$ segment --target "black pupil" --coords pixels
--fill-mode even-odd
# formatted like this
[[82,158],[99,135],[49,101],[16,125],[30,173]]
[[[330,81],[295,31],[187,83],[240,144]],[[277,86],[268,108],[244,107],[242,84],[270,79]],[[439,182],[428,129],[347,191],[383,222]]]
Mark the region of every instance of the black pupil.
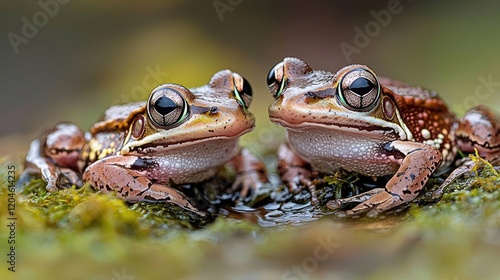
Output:
[[369,80],[365,78],[359,77],[361,78],[357,78],[354,82],[353,81],[349,87],[350,90],[359,95],[362,96],[366,94],[372,90],[374,86],[374,84]]
[[246,79],[243,78],[243,86],[242,93],[243,93],[249,96],[252,96],[252,89],[250,85],[246,80]]
[[155,110],[159,113],[163,115],[166,115],[170,113],[176,109],[177,107],[176,103],[171,99],[167,97],[163,96],[157,99],[154,105]]
[[274,68],[270,70],[267,77],[267,83],[269,86],[276,82],[275,74],[275,70]]

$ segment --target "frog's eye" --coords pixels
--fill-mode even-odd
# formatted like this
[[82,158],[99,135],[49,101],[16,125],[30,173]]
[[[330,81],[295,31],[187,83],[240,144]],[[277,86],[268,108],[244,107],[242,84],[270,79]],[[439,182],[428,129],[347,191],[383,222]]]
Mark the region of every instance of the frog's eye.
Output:
[[164,128],[176,125],[182,123],[187,117],[189,113],[188,105],[185,99],[176,89],[169,87],[160,87],[152,91],[147,103],[147,108],[149,119],[156,125]]
[[235,96],[237,100],[241,103],[244,108],[248,108],[249,107],[252,100],[252,89],[250,85],[246,79],[240,75],[236,73],[233,73],[234,91]]
[[280,62],[271,69],[268,74],[267,79],[267,83],[270,90],[274,97],[276,98],[281,95],[285,87],[286,82],[286,78],[284,74],[284,63]]
[[374,73],[366,69],[361,68],[357,68],[348,72],[343,76],[338,85],[338,97],[340,101],[345,107],[358,111],[366,111],[370,110],[378,103],[380,96],[380,87],[379,82]]

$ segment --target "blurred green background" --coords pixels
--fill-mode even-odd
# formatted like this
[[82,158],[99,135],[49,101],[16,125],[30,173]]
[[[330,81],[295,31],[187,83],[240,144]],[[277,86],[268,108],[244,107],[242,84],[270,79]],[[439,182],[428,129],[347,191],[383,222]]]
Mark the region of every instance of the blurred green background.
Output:
[[[500,19],[497,14],[500,5],[498,1],[309,1],[256,1],[230,0],[200,1],[162,1],[158,0],[138,2],[108,1],[69,1],[65,4],[57,4],[57,11],[44,22],[42,3],[59,3],[51,0],[41,1],[2,1],[0,12],[1,44],[1,67],[2,101],[0,107],[0,154],[10,154],[18,158],[24,153],[30,141],[44,129],[59,121],[73,121],[86,130],[112,104],[146,98],[151,89],[159,83],[173,82],[192,87],[204,84],[216,71],[227,68],[240,73],[248,79],[253,86],[255,97],[251,109],[257,116],[257,129],[270,125],[267,119],[267,106],[273,100],[267,90],[265,79],[270,68],[287,56],[296,56],[308,62],[313,68],[334,71],[352,61],[369,65],[380,75],[389,76],[437,90],[457,114],[463,114],[465,109],[477,103],[487,104],[499,111],[500,101],[497,96],[500,91],[500,32]],[[397,8],[389,19],[377,23],[373,12],[388,10],[388,6]],[[36,26],[36,34],[30,38],[23,36],[24,17]],[[368,27],[368,41],[356,45],[356,28],[363,30]],[[347,58],[339,46],[343,42],[359,49]],[[499,82],[490,87],[477,89],[481,84],[480,77]],[[22,42],[15,41],[12,34],[24,37]],[[151,71],[159,72],[158,76],[150,75]]]

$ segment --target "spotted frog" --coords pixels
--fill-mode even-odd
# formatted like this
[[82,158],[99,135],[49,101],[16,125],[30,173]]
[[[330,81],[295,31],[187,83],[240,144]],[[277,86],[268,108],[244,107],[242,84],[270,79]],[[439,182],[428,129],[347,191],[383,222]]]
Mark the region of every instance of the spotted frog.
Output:
[[[412,86],[400,81],[377,76],[373,70],[364,65],[349,65],[334,73],[312,69],[304,62],[296,58],[286,58],[270,71],[267,80],[269,88],[275,99],[269,109],[270,120],[284,127],[287,131],[287,142],[278,149],[278,170],[282,179],[291,191],[297,191],[306,185],[311,192],[313,203],[317,202],[312,176],[314,172],[330,174],[342,170],[374,177],[393,175],[385,186],[352,197],[330,201],[326,205],[333,209],[345,208],[347,203],[355,203],[355,208],[339,212],[350,216],[362,214],[374,215],[411,201],[419,194],[431,175],[438,170],[444,170],[454,162],[458,150],[469,153],[477,149],[480,155],[490,161],[498,161],[500,153],[500,120],[486,108],[481,106],[470,110],[463,119],[458,120],[434,91]],[[435,194],[439,196],[445,186],[471,168],[470,164],[455,170]]]
[[252,90],[248,82],[240,75],[228,70],[217,72],[207,84],[201,87],[189,89],[177,84],[164,84],[153,90],[146,102],[138,102],[110,107],[105,113],[104,119],[91,127],[90,132],[84,132],[72,123],[61,123],[44,133],[42,137],[32,142],[26,158],[26,174],[38,172],[46,182],[48,191],[56,191],[62,183],[82,185],[82,181],[88,182],[96,189],[104,193],[113,192],[127,201],[166,201],[201,214],[174,185],[201,182],[215,175],[219,168],[227,163],[233,166],[237,174],[233,189],[240,188],[240,197],[245,197],[268,179],[263,163],[245,149],[239,148],[238,141],[240,137],[254,128],[254,117],[248,110],[252,97]]

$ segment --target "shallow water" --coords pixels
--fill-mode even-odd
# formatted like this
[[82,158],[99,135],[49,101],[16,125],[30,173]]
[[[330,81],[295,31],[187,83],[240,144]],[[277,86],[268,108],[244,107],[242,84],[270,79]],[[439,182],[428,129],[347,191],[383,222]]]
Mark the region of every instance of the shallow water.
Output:
[[328,177],[324,180],[319,178],[315,182],[317,186],[317,195],[320,202],[316,205],[312,205],[310,201],[311,196],[308,190],[303,190],[296,194],[291,194],[276,175],[271,175],[269,184],[262,187],[252,200],[248,201],[235,203],[238,199],[237,195],[218,190],[224,183],[216,180],[203,186],[196,186],[192,190],[188,185],[186,194],[192,197],[203,197],[202,202],[199,207],[210,213],[210,219],[221,216],[254,223],[263,228],[269,228],[285,226],[305,226],[321,219],[325,219],[340,226],[346,226],[384,228],[390,228],[406,218],[404,214],[404,207],[370,220],[369,224],[365,223],[366,217],[343,218],[340,211],[332,210],[326,207],[327,202],[338,196],[345,197],[360,193],[385,184],[386,180],[382,178],[376,182],[371,178],[360,177],[353,180],[352,176],[336,181]]

